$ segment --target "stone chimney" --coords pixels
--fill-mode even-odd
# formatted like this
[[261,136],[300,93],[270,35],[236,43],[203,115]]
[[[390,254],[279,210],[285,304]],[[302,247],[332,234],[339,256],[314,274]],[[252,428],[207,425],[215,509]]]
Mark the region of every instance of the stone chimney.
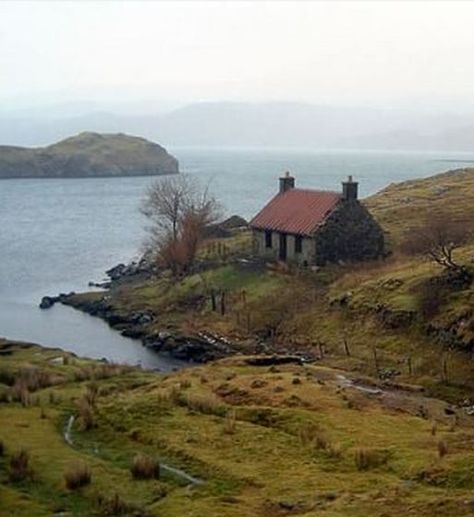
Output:
[[291,176],[289,171],[286,171],[283,176],[279,178],[279,192],[282,193],[287,191],[295,187],[295,178]]
[[343,182],[342,185],[343,186],[342,191],[342,195],[344,200],[346,201],[357,200],[358,198],[358,183],[353,181],[353,180],[352,176],[348,176],[348,177],[347,181]]

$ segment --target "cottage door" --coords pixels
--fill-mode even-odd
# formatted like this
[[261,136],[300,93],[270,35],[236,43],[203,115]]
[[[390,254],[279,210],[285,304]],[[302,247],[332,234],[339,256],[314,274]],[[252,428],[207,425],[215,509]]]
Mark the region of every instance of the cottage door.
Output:
[[287,257],[287,235],[283,233],[279,233],[279,259],[283,261],[285,261]]

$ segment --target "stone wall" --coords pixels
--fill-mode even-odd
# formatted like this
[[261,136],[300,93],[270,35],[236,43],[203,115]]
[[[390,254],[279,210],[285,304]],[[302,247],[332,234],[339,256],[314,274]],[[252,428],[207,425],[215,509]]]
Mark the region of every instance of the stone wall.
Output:
[[342,201],[329,216],[317,232],[315,237],[316,245],[316,265],[323,265],[328,262],[374,259],[382,255],[384,251],[384,235],[382,229],[363,205],[357,201]]

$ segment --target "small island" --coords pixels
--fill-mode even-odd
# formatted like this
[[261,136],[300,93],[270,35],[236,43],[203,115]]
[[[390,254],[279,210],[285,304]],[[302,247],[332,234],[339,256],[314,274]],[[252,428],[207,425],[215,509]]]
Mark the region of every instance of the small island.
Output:
[[89,132],[84,132],[46,147],[30,148],[11,146],[0,146],[0,179],[15,178],[73,178],[96,177],[141,176],[175,174],[179,172],[178,161],[161,146],[143,138],[121,134],[104,134]]

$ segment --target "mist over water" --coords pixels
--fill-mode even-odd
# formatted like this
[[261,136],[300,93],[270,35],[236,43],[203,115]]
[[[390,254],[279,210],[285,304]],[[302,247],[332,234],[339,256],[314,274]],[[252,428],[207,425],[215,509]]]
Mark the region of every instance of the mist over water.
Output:
[[[138,209],[146,187],[155,179],[147,177],[124,178],[0,180],[0,245],[2,253],[0,264],[0,336],[62,347],[87,356],[165,368],[171,366],[137,343],[122,337],[101,321],[67,307],[57,306],[47,311],[40,311],[38,304],[42,296],[63,292],[87,290],[87,281],[103,279],[105,270],[118,263],[138,257],[143,239],[145,222]],[[277,178],[283,171],[290,170],[296,177],[298,187],[339,190],[341,181],[349,174],[359,181],[361,197],[369,196],[390,183],[429,175],[458,167],[465,167],[474,154],[462,153],[315,152],[300,150],[264,150],[248,149],[230,150],[170,148],[170,152],[179,159],[181,171],[197,176],[204,184],[209,183],[211,190],[223,205],[229,215],[234,213],[250,218],[277,190]]]

